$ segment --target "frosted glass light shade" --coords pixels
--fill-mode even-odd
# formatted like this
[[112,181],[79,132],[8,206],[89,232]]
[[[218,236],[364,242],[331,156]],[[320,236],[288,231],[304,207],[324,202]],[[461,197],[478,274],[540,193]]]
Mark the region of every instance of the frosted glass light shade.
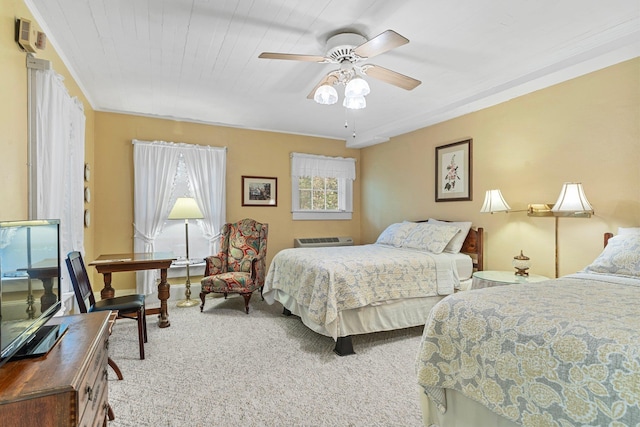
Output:
[[193,198],[178,198],[175,203],[167,219],[200,219],[204,218],[203,214],[199,208],[195,199]]
[[594,212],[592,207],[588,201],[585,194],[581,183],[564,183],[557,201],[552,208],[552,212],[561,212],[586,213],[593,214]]
[[503,197],[499,189],[495,189],[491,190],[487,190],[485,195],[485,199],[482,207],[480,213],[508,212],[511,208]]
[[326,83],[318,87],[314,95],[314,101],[320,104],[327,105],[335,104],[338,99],[338,95],[336,89],[331,85]]
[[345,97],[343,102],[343,106],[350,109],[362,109],[366,107],[366,100],[364,96],[357,96],[355,97]]
[[363,79],[359,77],[355,77],[349,81],[346,86],[345,91],[345,97],[351,98],[354,97],[364,97],[370,93],[370,88],[367,82]]

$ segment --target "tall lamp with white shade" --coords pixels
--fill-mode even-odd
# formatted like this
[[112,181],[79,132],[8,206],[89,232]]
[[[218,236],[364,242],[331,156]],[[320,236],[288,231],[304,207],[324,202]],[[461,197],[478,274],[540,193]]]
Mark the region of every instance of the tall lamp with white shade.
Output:
[[555,277],[559,277],[558,235],[558,217],[588,218],[595,213],[586,196],[583,187],[581,183],[568,182],[564,183],[559,196],[555,204],[547,204],[529,205],[528,216],[553,216],[555,220]]
[[203,219],[204,217],[194,198],[188,197],[182,197],[177,199],[167,219],[184,219],[185,223],[186,256],[186,272],[185,295],[186,299],[182,300],[177,303],[177,307],[190,307],[199,304],[199,302],[191,299],[190,280],[189,263],[190,265],[189,250],[189,243],[188,220],[191,219]]

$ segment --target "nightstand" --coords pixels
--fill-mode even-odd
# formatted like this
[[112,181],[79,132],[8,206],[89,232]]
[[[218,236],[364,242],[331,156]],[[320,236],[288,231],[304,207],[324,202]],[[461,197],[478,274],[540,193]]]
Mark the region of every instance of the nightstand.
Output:
[[480,289],[489,287],[513,284],[525,284],[549,280],[549,278],[541,275],[531,274],[527,276],[520,276],[515,274],[515,272],[507,271],[493,271],[490,270],[486,271],[478,271],[473,274],[471,289]]

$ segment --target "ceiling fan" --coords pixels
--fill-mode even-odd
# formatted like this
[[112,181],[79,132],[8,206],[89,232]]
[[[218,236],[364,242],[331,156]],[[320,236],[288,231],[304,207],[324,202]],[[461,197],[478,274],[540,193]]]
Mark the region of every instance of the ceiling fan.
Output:
[[[350,95],[346,95],[344,105],[348,108],[364,108],[364,97],[369,91],[368,84],[358,76],[363,75],[371,77],[407,90],[411,90],[420,85],[421,81],[377,65],[369,64],[357,65],[361,62],[400,46],[409,43],[409,40],[392,30],[387,30],[369,40],[359,34],[347,32],[337,34],[329,38],[327,42],[327,50],[325,56],[264,52],[260,54],[258,58],[340,64],[340,68],[329,72],[313,89],[307,97],[323,104],[334,104],[337,100],[337,94],[332,85],[343,84],[347,86],[345,93],[349,92],[349,83],[358,80],[360,84],[364,84],[367,88],[358,91],[358,97],[362,103],[351,107],[346,104]],[[319,93],[327,90],[324,97]],[[357,97],[352,95],[353,100]]]

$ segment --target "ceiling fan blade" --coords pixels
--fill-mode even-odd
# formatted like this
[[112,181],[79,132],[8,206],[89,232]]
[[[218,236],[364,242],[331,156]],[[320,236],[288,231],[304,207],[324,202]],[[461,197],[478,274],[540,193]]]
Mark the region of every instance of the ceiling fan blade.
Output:
[[259,55],[259,58],[268,59],[291,60],[311,62],[329,62],[326,58],[322,56],[312,55],[306,55],[292,54],[280,53],[264,52]]
[[379,66],[368,64],[362,67],[362,72],[366,75],[399,87],[407,90],[411,90],[421,84],[421,81],[415,79],[394,71]]
[[359,46],[354,49],[354,53],[363,58],[370,58],[405,44],[409,43],[409,40],[392,30],[387,30]]

